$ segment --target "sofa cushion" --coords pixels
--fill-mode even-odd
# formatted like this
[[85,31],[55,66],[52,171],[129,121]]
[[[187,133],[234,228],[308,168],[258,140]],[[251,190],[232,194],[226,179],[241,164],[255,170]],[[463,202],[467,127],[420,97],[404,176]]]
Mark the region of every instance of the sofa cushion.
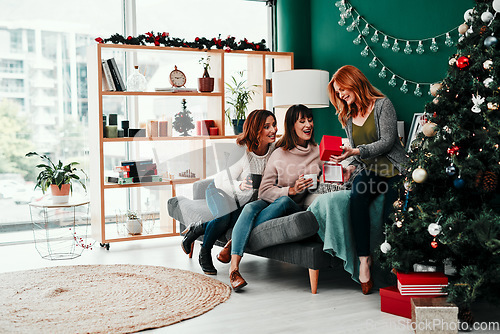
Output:
[[206,222],[212,220],[213,216],[209,209],[205,199],[192,200],[188,198],[181,196],[170,198],[167,205],[169,215],[180,222],[185,226],[189,226],[191,223],[201,221]]
[[302,211],[288,216],[276,218],[263,223],[253,229],[246,248],[251,251],[255,251],[276,245],[298,241],[316,234],[319,229],[318,223],[312,213],[308,211]]

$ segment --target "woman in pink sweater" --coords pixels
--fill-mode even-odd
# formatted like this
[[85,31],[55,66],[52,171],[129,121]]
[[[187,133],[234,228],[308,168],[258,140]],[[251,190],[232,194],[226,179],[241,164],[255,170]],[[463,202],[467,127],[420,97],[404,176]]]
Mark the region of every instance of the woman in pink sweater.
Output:
[[232,287],[236,292],[247,284],[239,272],[239,264],[241,260],[250,235],[253,228],[271,219],[291,214],[302,210],[301,204],[306,194],[306,189],[312,185],[313,179],[304,179],[304,174],[314,174],[318,175],[321,169],[321,164],[319,156],[319,148],[314,140],[312,111],[304,105],[294,105],[287,110],[285,117],[284,135],[276,144],[276,149],[272,154],[266,166],[259,190],[259,200],[246,205],[238,219],[234,227],[232,234],[230,280]]

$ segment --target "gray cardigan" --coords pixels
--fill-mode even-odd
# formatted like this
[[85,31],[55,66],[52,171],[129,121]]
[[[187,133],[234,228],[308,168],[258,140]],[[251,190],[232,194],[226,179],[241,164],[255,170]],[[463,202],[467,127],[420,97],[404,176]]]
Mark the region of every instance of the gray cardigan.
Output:
[[[404,166],[409,158],[399,139],[397,131],[397,118],[393,103],[386,97],[375,100],[374,111],[373,109],[378,140],[369,144],[361,145],[357,146],[360,152],[360,156],[354,156],[353,161],[349,164],[353,165],[367,167],[360,159],[368,159],[377,157],[385,154],[387,157],[400,172],[404,174],[405,170]],[[346,125],[345,130],[350,143],[351,147],[355,148],[352,136],[352,118],[348,118]]]

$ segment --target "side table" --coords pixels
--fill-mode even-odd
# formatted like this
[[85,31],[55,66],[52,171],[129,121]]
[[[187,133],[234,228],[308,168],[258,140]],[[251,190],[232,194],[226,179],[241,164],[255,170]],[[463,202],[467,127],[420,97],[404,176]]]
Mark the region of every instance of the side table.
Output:
[[35,246],[41,257],[45,259],[54,260],[72,259],[81,255],[84,249],[90,249],[94,243],[88,243],[87,236],[89,221],[89,200],[85,199],[72,199],[67,203],[55,204],[49,199],[44,199],[40,201],[29,203]]

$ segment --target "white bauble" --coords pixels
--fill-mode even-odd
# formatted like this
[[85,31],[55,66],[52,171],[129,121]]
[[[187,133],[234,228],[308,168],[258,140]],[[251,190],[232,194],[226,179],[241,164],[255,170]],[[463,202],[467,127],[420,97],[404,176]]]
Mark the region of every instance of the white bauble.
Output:
[[442,227],[438,224],[434,223],[430,223],[432,224],[429,224],[428,229],[429,234],[435,237],[436,236],[442,231]]
[[493,64],[493,61],[489,59],[483,62],[483,68],[487,70],[490,69]]
[[492,4],[493,9],[497,12],[500,12],[500,0],[494,0]]
[[385,254],[389,252],[392,248],[392,246],[386,241],[380,245],[380,250]]
[[481,20],[485,23],[489,23],[493,18],[493,14],[491,12],[488,11],[484,12],[481,16]]
[[454,66],[456,63],[456,61],[457,59],[453,57],[449,59],[449,64],[450,66]]
[[490,77],[486,78],[483,82],[484,86],[488,88],[492,88],[489,86],[493,83],[493,79]]
[[428,176],[428,175],[425,169],[418,167],[420,168],[417,168],[413,171],[412,176],[413,180],[417,183],[422,183],[426,181]]
[[472,9],[468,9],[464,14],[464,19],[466,22],[472,20],[473,16],[473,14],[474,10]]

